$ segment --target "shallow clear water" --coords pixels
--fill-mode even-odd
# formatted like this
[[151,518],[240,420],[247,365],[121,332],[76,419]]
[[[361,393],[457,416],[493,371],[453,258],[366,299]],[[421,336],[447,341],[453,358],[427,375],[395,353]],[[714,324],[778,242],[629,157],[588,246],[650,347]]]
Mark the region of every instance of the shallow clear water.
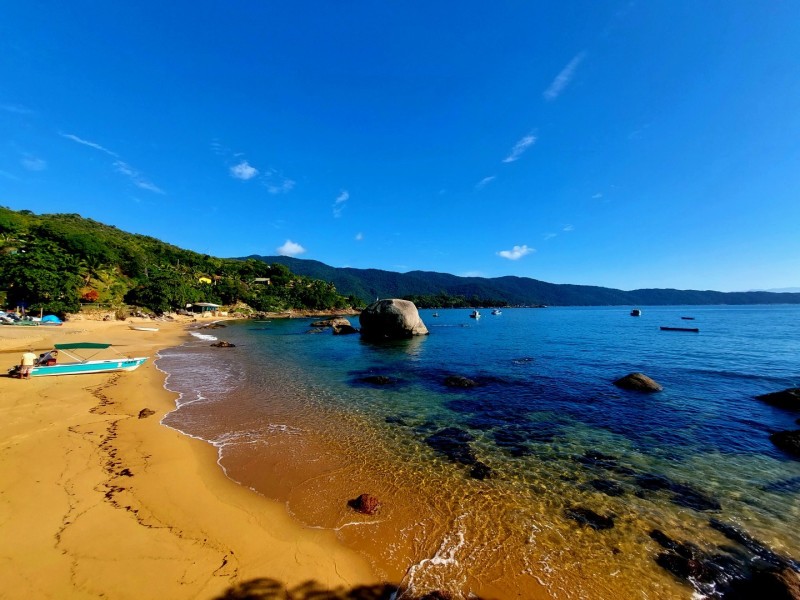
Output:
[[[789,524],[800,518],[800,464],[778,451],[767,438],[771,431],[797,428],[797,415],[754,400],[755,395],[800,385],[800,307],[789,306],[711,307],[646,307],[639,318],[620,307],[504,309],[502,315],[471,319],[467,310],[420,311],[431,335],[395,344],[373,345],[354,337],[309,332],[311,318],[241,323],[210,332],[237,345],[234,349],[210,348],[202,338],[163,353],[157,365],[169,373],[168,388],[182,393],[178,409],[166,418],[166,424],[217,445],[221,464],[230,477],[270,497],[286,500],[289,511],[307,525],[335,529],[343,541],[366,554],[380,574],[417,592],[442,588],[459,597],[472,593],[496,597],[690,597],[694,589],[658,566],[654,559],[662,549],[648,535],[654,528],[713,553],[732,543],[708,525],[711,517],[736,526],[779,554],[800,558],[800,534]],[[663,385],[665,390],[652,396],[619,390],[610,382],[632,371],[642,371]],[[346,501],[364,492],[376,495],[383,505],[378,516],[368,517],[350,510]],[[576,522],[574,509],[587,509],[614,519],[612,529],[596,530]],[[443,385],[448,375],[466,376],[479,384],[468,390]],[[661,325],[699,327],[700,333],[659,331]],[[392,385],[371,384],[360,380],[367,375],[386,375]],[[666,477],[672,487],[646,485],[658,476]]]

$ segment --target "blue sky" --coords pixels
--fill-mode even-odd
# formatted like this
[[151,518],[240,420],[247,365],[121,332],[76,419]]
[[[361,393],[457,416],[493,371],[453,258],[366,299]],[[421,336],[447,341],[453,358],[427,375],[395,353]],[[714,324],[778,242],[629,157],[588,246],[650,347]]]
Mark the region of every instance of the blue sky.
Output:
[[204,253],[225,257],[283,253],[335,265],[403,271],[418,269],[488,277],[518,275],[559,283],[590,284],[621,288],[664,287],[730,290],[800,287],[800,3],[725,1],[493,2],[286,2],[250,1],[212,2],[44,2],[29,0],[0,7],[0,205],[42,213],[74,213]]

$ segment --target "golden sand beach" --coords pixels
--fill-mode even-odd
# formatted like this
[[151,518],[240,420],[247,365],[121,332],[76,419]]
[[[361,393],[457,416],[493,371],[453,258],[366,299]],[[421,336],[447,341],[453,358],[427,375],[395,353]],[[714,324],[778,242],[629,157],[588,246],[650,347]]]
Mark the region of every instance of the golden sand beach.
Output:
[[[135,372],[35,378],[28,380],[0,378],[0,598],[243,598],[248,591],[293,589],[301,597],[314,590],[349,590],[361,586],[379,585],[363,557],[343,547],[329,531],[304,528],[287,515],[284,505],[266,499],[228,479],[216,463],[216,448],[160,425],[161,418],[175,406],[175,395],[163,389],[164,375],[153,364],[159,349],[180,345],[187,337],[187,322],[159,323],[157,332],[130,330],[129,323],[117,321],[70,320],[61,327],[0,327],[0,373],[18,363],[22,352],[31,347],[38,353],[51,349],[53,343],[89,341],[112,343],[123,355],[152,357]],[[144,408],[155,414],[139,418]]]

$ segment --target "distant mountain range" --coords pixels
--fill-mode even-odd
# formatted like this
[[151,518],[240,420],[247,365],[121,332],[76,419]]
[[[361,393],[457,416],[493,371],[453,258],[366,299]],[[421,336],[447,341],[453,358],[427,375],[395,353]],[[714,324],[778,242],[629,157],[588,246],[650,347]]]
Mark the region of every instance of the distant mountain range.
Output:
[[629,291],[593,286],[549,283],[530,278],[507,276],[495,278],[461,277],[444,273],[417,271],[402,273],[373,269],[335,268],[318,261],[281,256],[251,256],[246,257],[266,262],[283,264],[296,274],[332,282],[340,294],[356,296],[366,302],[379,298],[398,298],[414,295],[435,295],[443,292],[453,296],[476,297],[504,301],[512,305],[586,306],[595,305],[618,305],[641,306],[645,305],[782,304],[800,304],[800,293],[777,293],[764,291],[728,292],[664,289],[642,289]]

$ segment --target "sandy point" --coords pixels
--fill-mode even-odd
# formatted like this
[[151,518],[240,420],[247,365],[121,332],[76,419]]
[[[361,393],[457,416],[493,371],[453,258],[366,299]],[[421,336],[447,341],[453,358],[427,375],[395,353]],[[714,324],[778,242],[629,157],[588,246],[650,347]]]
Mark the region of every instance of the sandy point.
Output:
[[164,375],[153,365],[158,350],[179,345],[188,339],[186,322],[160,322],[157,331],[135,331],[125,321],[68,321],[61,327],[0,327],[0,375],[19,362],[21,353],[29,348],[40,354],[56,343],[89,341],[111,343],[124,355],[152,357],[135,372],[35,378],[26,381],[0,376],[0,577],[2,598],[215,598],[282,597],[287,589],[304,595],[357,588],[376,591],[382,588],[363,558],[342,546],[330,531],[305,529],[288,516],[283,505],[268,500],[228,480],[216,464],[216,448],[160,425],[161,418],[174,407],[175,395],[163,389]]

